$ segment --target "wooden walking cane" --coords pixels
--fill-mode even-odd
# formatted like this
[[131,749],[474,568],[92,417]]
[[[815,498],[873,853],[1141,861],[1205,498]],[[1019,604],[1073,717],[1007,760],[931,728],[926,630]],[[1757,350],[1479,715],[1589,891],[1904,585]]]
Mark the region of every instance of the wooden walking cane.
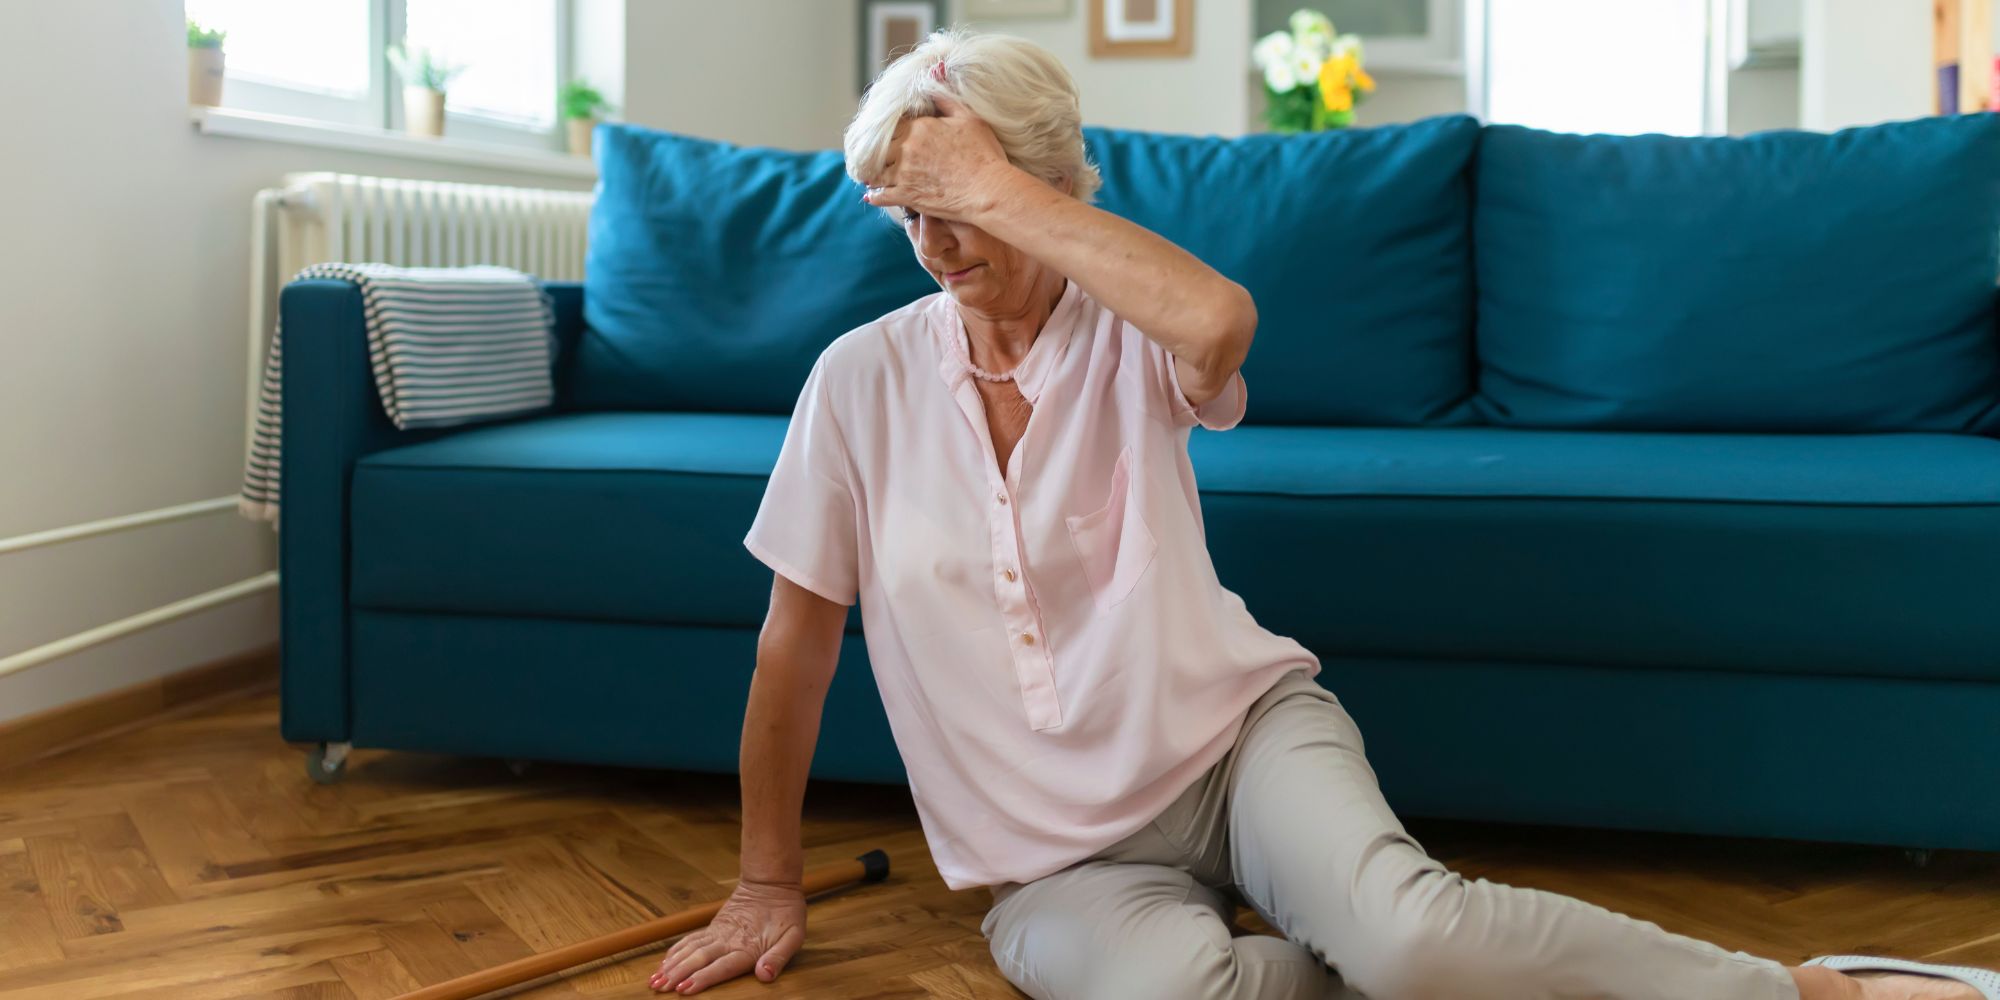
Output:
[[[690,931],[711,921],[726,900],[721,900],[660,917],[643,924],[528,957],[400,995],[396,1000],[465,1000]],[[803,873],[800,887],[806,896],[855,882],[865,884],[883,881],[889,874],[889,857],[878,848],[850,860],[816,867]]]

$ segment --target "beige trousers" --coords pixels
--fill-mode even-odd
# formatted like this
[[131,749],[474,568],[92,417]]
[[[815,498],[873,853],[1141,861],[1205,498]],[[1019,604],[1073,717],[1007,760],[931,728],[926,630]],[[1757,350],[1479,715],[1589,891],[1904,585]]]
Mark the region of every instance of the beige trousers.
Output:
[[[1426,854],[1384,803],[1357,726],[1332,693],[1295,670],[1254,703],[1231,750],[1147,827],[1091,857],[1031,882],[993,886],[994,905],[981,925],[1000,970],[1037,1000],[1295,1000],[1366,997],[1372,1000],[1615,998],[1619,1000],[1799,1000],[1795,984],[1781,963],[1686,936],[1567,896],[1460,876]],[[1239,899],[1286,936],[1231,935],[1228,922]]]

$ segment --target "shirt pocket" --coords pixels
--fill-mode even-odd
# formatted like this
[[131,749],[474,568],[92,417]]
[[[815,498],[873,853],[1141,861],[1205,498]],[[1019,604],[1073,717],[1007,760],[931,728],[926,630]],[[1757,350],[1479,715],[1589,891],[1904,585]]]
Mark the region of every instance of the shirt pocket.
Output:
[[1088,513],[1066,517],[1070,538],[1099,610],[1108,610],[1126,598],[1152,563],[1157,542],[1130,496],[1130,446],[1122,450],[1114,468],[1108,496],[1102,507]]

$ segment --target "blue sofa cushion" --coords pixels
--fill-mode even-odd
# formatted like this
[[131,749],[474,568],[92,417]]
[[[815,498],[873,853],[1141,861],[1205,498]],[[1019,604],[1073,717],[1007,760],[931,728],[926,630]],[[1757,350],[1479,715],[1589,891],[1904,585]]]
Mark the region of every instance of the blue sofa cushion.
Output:
[[1456,421],[1470,416],[1472,303],[1469,164],[1480,132],[1476,119],[1454,114],[1398,125],[1297,135],[1263,133],[1234,138],[1151,133],[1092,126],[1084,130],[1091,157],[1105,177],[1096,205],[1165,236],[1251,291],[1258,307],[1260,327],[1244,370],[1251,394],[1245,421],[1256,423],[1411,425]]
[[1996,566],[2000,566],[2000,441],[1969,435],[1731,435],[1544,431],[1491,428],[1363,429],[1243,427],[1191,439],[1209,543],[1221,579],[1261,621],[1330,656],[2000,680],[2000,614],[1995,614]]
[[596,132],[599,179],[590,222],[585,284],[585,332],[562,392],[566,408],[733,411],[788,414],[815,357],[835,337],[939,289],[915,258],[909,239],[878,210],[860,202],[862,188],[846,177],[840,151],[796,152],[731,144],[612,122]]
[[359,607],[722,626],[758,626],[768,605],[772,574],[742,547],[787,428],[784,416],[633,412],[581,412],[471,429],[428,443],[376,452],[356,465],[353,482],[352,601]]
[[[1726,435],[1533,431],[1490,428],[1354,429],[1255,426],[1191,439],[1210,547],[1223,580],[1265,624],[1327,655],[1516,660],[1522,662],[2000,679],[2000,616],[1993,613],[1994,569],[2000,562],[2000,441],[1967,435]],[[741,546],[785,433],[783,416],[608,412],[567,414],[484,427],[363,457],[353,477],[352,601],[372,609],[753,627],[762,621],[772,577]]]
[[1555,428],[1846,432],[1990,430],[2000,412],[2000,340],[1996,340],[1995,281],[2000,261],[2000,115],[1982,113],[1846,129],[1829,135],[1788,130],[1733,137],[1567,135],[1505,125],[1486,127],[1478,156],[1475,223],[1478,293],[1479,414],[1493,424]]

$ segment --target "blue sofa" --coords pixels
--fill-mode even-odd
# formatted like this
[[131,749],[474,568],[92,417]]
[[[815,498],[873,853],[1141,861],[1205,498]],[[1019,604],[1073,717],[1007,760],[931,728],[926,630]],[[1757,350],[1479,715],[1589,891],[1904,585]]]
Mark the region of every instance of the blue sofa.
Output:
[[[1818,134],[1784,131],[1739,138],[1570,136],[1449,117],[1324,135],[1203,137],[1088,128],[1087,142],[1107,181],[1097,204],[1171,237],[1253,291],[1261,309],[1244,425],[1190,441],[1217,571],[1266,626],[1304,641],[1362,727],[1388,799],[1404,815],[2000,850],[2000,539],[2000,334],[2000,116],[1977,114]],[[898,229],[860,201],[835,152],[791,153],[606,125],[586,282],[550,286],[558,307],[558,405],[543,413],[447,431],[395,432],[370,381],[357,289],[331,280],[285,288],[282,735],[305,743],[732,772],[770,574],[741,547],[810,362],[832,337],[935,290]],[[828,701],[813,775],[869,782],[904,781],[854,616]]]

